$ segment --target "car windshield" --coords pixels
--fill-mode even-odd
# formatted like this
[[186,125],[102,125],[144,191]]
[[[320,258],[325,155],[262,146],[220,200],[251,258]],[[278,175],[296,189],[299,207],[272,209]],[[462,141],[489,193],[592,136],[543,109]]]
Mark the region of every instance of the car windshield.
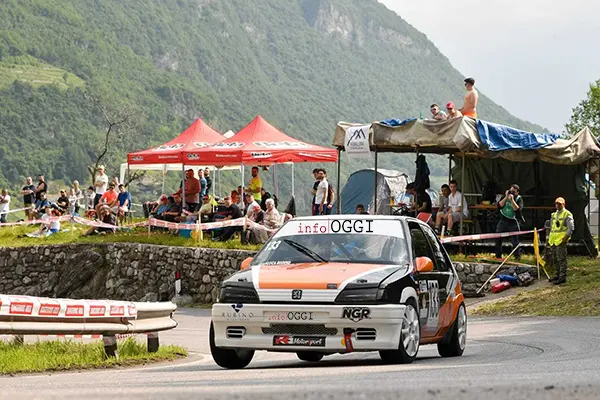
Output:
[[398,264],[406,262],[408,258],[405,241],[397,237],[376,234],[368,235],[344,234],[302,234],[300,235],[277,237],[268,242],[255,259],[253,264],[281,265],[298,263],[323,262],[360,263],[379,264]]

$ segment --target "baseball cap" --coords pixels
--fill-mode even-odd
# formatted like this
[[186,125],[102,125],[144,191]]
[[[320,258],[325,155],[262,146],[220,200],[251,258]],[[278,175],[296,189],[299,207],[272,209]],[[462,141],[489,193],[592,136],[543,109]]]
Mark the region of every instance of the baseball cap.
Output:
[[566,203],[563,197],[559,197],[555,200],[555,204],[558,203],[562,204],[564,206]]
[[455,106],[453,102],[448,102],[446,106],[446,108],[455,108]]

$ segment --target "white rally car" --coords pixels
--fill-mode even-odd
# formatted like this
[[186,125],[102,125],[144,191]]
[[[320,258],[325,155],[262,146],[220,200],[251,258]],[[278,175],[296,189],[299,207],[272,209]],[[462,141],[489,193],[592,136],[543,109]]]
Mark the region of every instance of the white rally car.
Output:
[[467,317],[459,279],[445,250],[431,228],[419,220],[410,217],[355,215],[334,215],[298,218],[288,221],[265,245],[254,259],[245,259],[240,270],[222,283],[218,303],[213,305],[210,332],[210,349],[215,362],[223,368],[243,368],[249,364],[256,350],[295,352],[301,360],[317,362],[325,355],[361,351],[378,351],[384,361],[392,363],[410,363],[415,359],[421,344],[437,344],[439,354],[445,357],[462,355],[466,342]]

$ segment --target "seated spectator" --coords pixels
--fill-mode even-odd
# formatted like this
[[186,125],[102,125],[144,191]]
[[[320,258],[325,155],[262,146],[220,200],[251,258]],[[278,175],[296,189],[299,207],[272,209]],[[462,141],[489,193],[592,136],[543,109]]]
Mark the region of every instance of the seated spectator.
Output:
[[159,216],[161,216],[169,209],[170,205],[169,200],[167,196],[163,194],[155,204],[153,208],[150,212],[149,217],[156,218]]
[[432,204],[431,199],[428,193],[424,190],[417,190],[415,183],[409,183],[407,186],[407,190],[414,199],[416,199],[412,205],[410,213],[411,216],[416,216],[422,212],[427,213],[431,213],[432,209]]
[[103,194],[98,201],[98,205],[96,207],[96,215],[98,216],[100,215],[99,210],[101,206],[106,205],[112,210],[116,213],[118,209],[117,204],[118,198],[118,194],[115,185],[111,182],[109,185],[109,189]]
[[365,207],[363,204],[359,204],[356,206],[355,213],[356,214],[368,214],[368,212],[366,212]]
[[267,199],[266,204],[267,209],[264,213],[262,221],[261,227],[253,227],[249,229],[248,243],[257,244],[264,244],[273,235],[274,231],[280,228],[283,223],[282,217],[275,207],[274,199]]
[[250,193],[245,193],[246,213],[246,217],[253,219],[253,214],[257,212],[260,208],[260,205],[255,201],[254,196]]
[[435,222],[437,218],[437,214],[445,210],[448,206],[448,197],[450,194],[450,188],[448,184],[443,184],[440,191],[440,195],[437,200],[437,209],[439,210],[432,214],[430,221],[428,223],[432,228],[435,227]]
[[52,208],[52,206],[48,204],[45,208],[42,217],[42,224],[40,227],[40,229],[34,232],[26,234],[25,236],[30,237],[46,237],[59,232],[60,230],[60,221],[57,220],[49,221],[50,218],[59,216],[59,213],[57,209]]
[[212,222],[213,218],[213,206],[212,206],[210,197],[208,195],[204,195],[202,198],[202,205],[198,211],[198,215],[200,216],[200,221],[201,223]]
[[173,202],[169,206],[167,210],[161,215],[155,217],[155,218],[171,222],[176,222],[176,218],[182,216],[182,198],[180,194],[176,193],[173,196]]
[[448,119],[459,118],[463,116],[461,112],[458,110],[456,108],[453,102],[449,102],[446,107],[447,108],[448,118]]
[[[109,206],[104,205],[99,208],[99,221],[105,224],[116,226],[117,221],[116,216],[112,214]],[[105,227],[90,227],[87,231],[83,233],[83,236],[97,235],[100,234],[114,233],[116,229]]]
[[430,108],[431,114],[432,112],[433,119],[438,120],[446,120],[448,117],[446,113],[442,110],[440,110],[439,106],[436,104],[432,104]]
[[58,198],[56,203],[62,213],[68,212],[70,204],[70,201],[66,194],[66,190],[60,190],[60,197]]
[[[223,220],[230,220],[244,217],[242,213],[238,206],[232,203],[231,197],[227,196],[224,200],[225,206],[224,214],[225,216]],[[232,227],[227,227],[223,228],[221,232],[212,239],[215,241],[226,241],[230,239],[234,234],[234,233],[242,230],[242,226],[236,226]]]
[[123,224],[125,220],[126,213],[130,210],[131,206],[131,196],[129,192],[125,188],[124,184],[118,184],[119,192],[117,199],[117,217],[120,223]]
[[39,192],[39,200],[37,200],[35,204],[35,208],[33,212],[34,218],[39,218],[43,215],[45,214],[47,207],[51,207],[51,203],[47,200],[45,192],[41,192],[40,194]]
[[450,192],[448,199],[448,206],[443,210],[440,209],[436,217],[435,231],[438,235],[442,224],[447,223],[448,233],[451,235],[454,223],[458,223],[462,219],[468,218],[469,216],[468,208],[466,200],[460,191],[457,190],[457,182],[453,179],[450,183]]

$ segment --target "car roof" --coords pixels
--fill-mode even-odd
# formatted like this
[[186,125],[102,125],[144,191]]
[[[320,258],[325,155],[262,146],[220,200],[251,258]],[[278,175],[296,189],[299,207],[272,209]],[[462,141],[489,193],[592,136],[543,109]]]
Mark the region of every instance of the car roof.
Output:
[[293,220],[320,220],[324,221],[334,219],[360,219],[383,220],[394,220],[419,221],[416,219],[411,217],[403,216],[381,215],[359,214],[331,214],[333,215],[321,216],[314,216],[294,217]]

